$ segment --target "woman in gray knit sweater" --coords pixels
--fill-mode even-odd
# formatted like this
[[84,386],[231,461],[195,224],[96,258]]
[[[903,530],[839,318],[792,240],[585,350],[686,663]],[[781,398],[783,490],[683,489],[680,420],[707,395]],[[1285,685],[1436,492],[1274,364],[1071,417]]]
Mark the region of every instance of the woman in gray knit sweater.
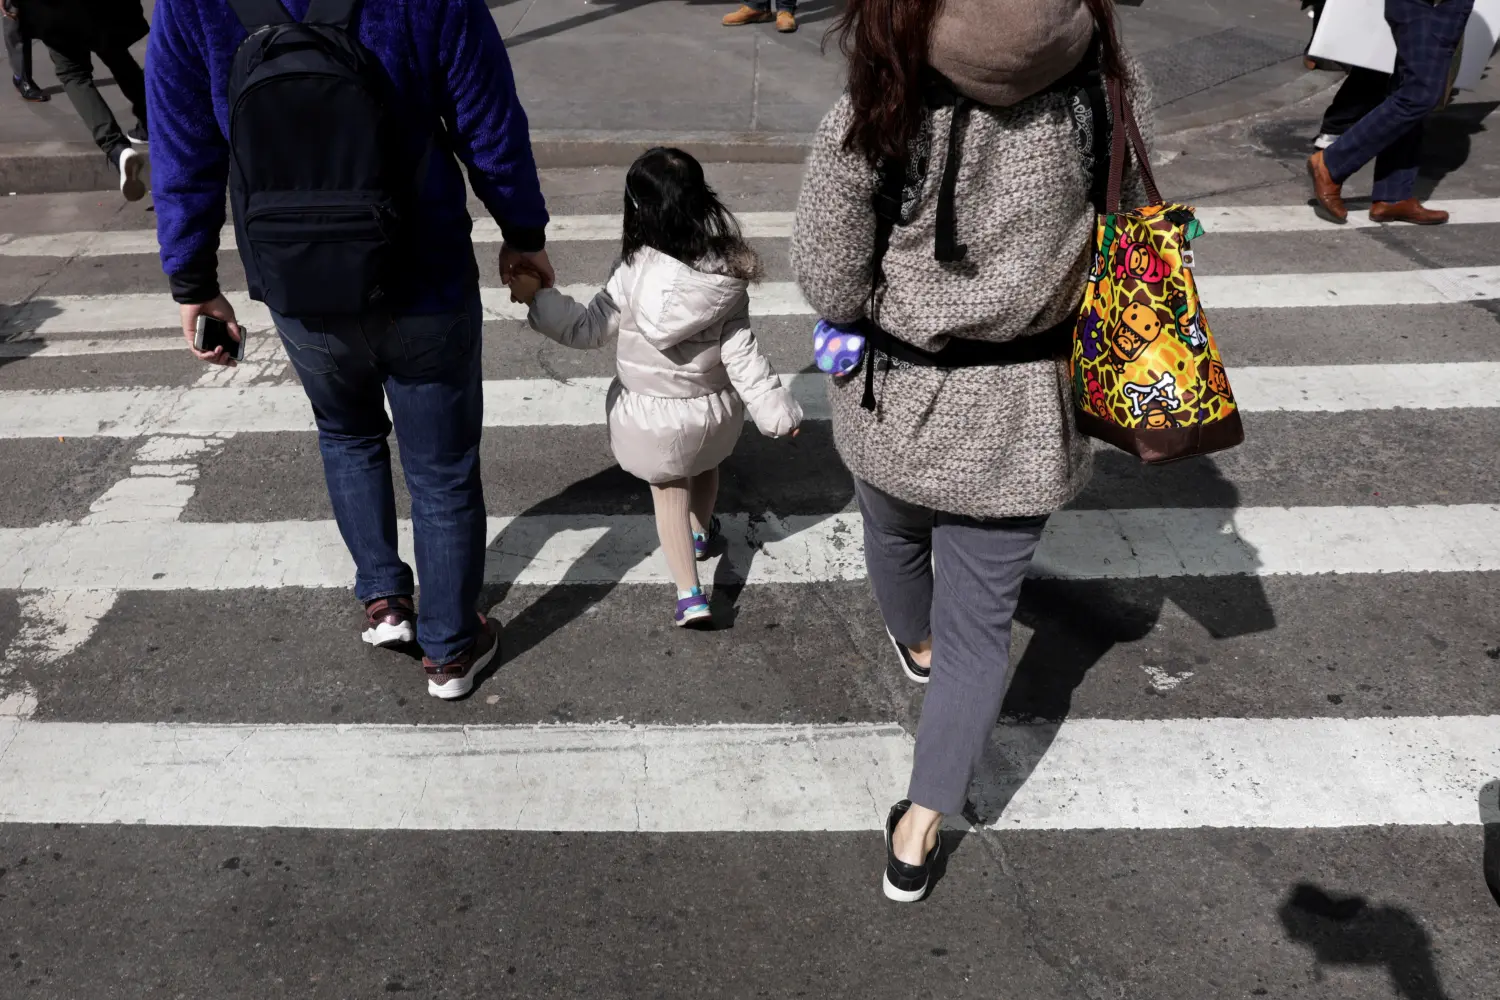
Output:
[[[849,61],[849,88],[821,124],[807,166],[791,248],[794,268],[806,300],[835,325],[862,323],[874,346],[854,376],[829,380],[835,445],[856,479],[870,580],[903,668],[914,681],[931,679],[918,732],[908,799],[893,807],[887,822],[886,896],[901,902],[924,897],[943,815],[959,813],[1008,686],[1011,623],[1020,589],[1048,516],[1076,496],[1089,477],[1092,450],[1074,427],[1065,357],[1088,272],[1095,218],[1091,194],[1092,121],[1085,83],[1095,68],[1124,77],[1137,109],[1145,109],[1136,73],[1117,48],[1110,0],[851,0],[836,30]],[[892,206],[889,163],[906,163],[899,218],[878,268],[876,196]]]

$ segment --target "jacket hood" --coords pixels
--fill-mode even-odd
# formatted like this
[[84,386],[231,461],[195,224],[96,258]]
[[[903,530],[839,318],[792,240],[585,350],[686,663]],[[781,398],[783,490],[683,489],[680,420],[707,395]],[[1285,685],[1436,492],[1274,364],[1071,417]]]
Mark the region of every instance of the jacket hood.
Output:
[[933,26],[929,49],[929,64],[952,82],[959,93],[981,104],[1003,107],[1014,105],[1052,85],[1074,68],[1086,56],[1095,28],[1093,16],[1084,0],[945,0]]
[[748,285],[748,278],[739,276],[733,263],[716,258],[703,261],[693,267],[647,246],[636,252],[621,276],[624,300],[638,330],[657,350],[665,350],[719,324],[737,308],[742,308]]

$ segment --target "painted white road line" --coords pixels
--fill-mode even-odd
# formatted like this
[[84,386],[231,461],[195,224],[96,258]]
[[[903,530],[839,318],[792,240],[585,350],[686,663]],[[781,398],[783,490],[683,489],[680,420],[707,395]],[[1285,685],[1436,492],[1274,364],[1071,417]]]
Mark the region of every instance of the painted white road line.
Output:
[[[0,306],[0,336],[13,340],[61,334],[83,334],[170,329],[177,325],[175,308],[167,295],[148,293],[121,293],[96,295],[41,297],[16,306]],[[810,315],[810,311],[793,282],[763,282],[751,290],[751,316]],[[483,287],[481,291],[485,320],[525,320],[527,307],[510,301],[508,290],[502,287]],[[245,292],[226,293],[236,312],[237,318],[254,333],[271,330],[270,311],[261,303],[251,301]],[[601,286],[590,284],[563,285],[562,291],[587,302]]]
[[[1197,283],[1208,310],[1424,305],[1470,302],[1500,298],[1500,266],[1485,267],[1313,274],[1199,275]],[[172,328],[177,320],[170,299],[162,294],[124,293],[118,294],[40,298],[0,309],[0,336],[10,339],[65,334],[97,334]],[[751,316],[812,316],[812,311],[793,282],[764,282],[751,288]],[[507,289],[490,287],[481,289],[486,320],[524,320],[526,307],[510,302]],[[240,320],[253,330],[268,329],[270,316],[263,304],[251,302],[244,293],[229,293]],[[566,285],[562,290],[585,301],[598,290],[598,285]]]
[[[1311,232],[1331,234],[1353,230],[1384,228],[1392,224],[1372,222],[1366,212],[1352,211],[1345,226],[1333,226],[1316,217],[1309,205],[1281,206],[1197,206],[1196,214],[1209,236],[1224,234]],[[1500,224],[1500,199],[1460,199],[1428,203],[1433,207],[1450,212],[1449,225],[1482,224]]]
[[[0,439],[43,437],[131,437],[156,433],[203,434],[305,432],[315,430],[311,410],[299,385],[87,390],[0,390]],[[1334,413],[1361,410],[1479,408],[1500,407],[1500,362],[1411,365],[1301,366],[1231,368],[1230,378],[1241,408],[1247,413],[1289,411]],[[486,427],[585,426],[603,424],[608,379],[589,377],[562,382],[544,379],[491,380],[484,383]],[[829,419],[826,376],[799,373],[788,379],[809,420]]]
[[[1063,511],[1052,518],[1032,570],[1034,578],[1133,579],[1186,576],[1500,572],[1500,505],[1432,505],[1406,507],[1195,508]],[[0,589],[39,590],[104,589],[157,590],[350,586],[353,566],[332,521],[203,523],[145,520],[127,524],[52,524],[0,530]],[[659,583],[666,579],[652,517],[641,515],[535,515],[491,520],[487,581],[529,585]],[[755,584],[812,584],[865,578],[861,524],[857,513],[779,517],[724,514],[727,552],[704,566],[703,575]],[[402,547],[410,560],[410,524],[401,523]]]
[[[34,235],[0,234],[0,256],[96,257],[122,255],[157,255],[159,248],[154,230],[125,230],[102,232],[81,231]],[[1318,219],[1307,205],[1278,206],[1198,206],[1197,215],[1209,234],[1314,232],[1337,233],[1383,226],[1369,220],[1367,213],[1352,212],[1346,226],[1334,228]],[[554,216],[548,228],[548,242],[619,241],[622,229],[621,216],[600,214]],[[1500,224],[1500,199],[1459,199],[1428,203],[1431,207],[1451,212],[1449,225]],[[795,215],[791,212],[746,212],[736,215],[746,236],[753,238],[790,238]],[[489,219],[477,219],[472,238],[479,244],[498,243],[501,237],[498,225]],[[221,233],[221,250],[236,249],[234,230],[227,226]]]
[[[0,719],[0,822],[375,829],[655,832],[875,831],[907,783],[912,738],[896,725],[537,726],[197,725],[40,722]],[[1479,823],[1481,787],[1500,770],[1500,716],[1366,719],[1212,719],[1134,722],[1071,719],[1060,727],[1000,727],[988,762],[1006,766],[980,772],[981,801],[1007,785],[1014,793],[992,824],[998,830],[1235,828],[1286,829]]]
[[[159,247],[155,230],[120,230],[103,232],[81,231],[31,235],[0,234],[0,256],[94,257],[124,255],[158,255]],[[619,242],[622,232],[622,221],[619,215],[567,215],[554,217],[548,225],[547,238],[549,243],[591,241]],[[792,212],[745,212],[736,214],[744,234],[751,238],[790,238],[794,216]],[[472,237],[477,244],[500,243],[500,227],[489,218],[475,219]],[[231,251],[238,247],[233,227],[226,227],[221,231],[220,250]]]
[[111,336],[103,338],[47,339],[32,337],[0,342],[0,358],[48,358],[77,357],[93,355],[176,351],[185,350],[183,337],[175,335],[158,335],[142,337],[129,337]]

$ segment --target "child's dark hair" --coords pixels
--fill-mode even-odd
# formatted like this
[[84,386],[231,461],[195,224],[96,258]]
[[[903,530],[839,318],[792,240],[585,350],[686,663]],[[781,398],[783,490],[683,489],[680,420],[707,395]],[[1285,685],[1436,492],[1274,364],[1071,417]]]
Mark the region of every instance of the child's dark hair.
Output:
[[759,258],[743,239],[739,225],[708,184],[702,166],[693,156],[677,148],[655,147],[642,154],[628,170],[625,187],[622,256],[628,262],[642,247],[651,247],[690,266],[713,260],[740,278],[752,279],[759,276]]

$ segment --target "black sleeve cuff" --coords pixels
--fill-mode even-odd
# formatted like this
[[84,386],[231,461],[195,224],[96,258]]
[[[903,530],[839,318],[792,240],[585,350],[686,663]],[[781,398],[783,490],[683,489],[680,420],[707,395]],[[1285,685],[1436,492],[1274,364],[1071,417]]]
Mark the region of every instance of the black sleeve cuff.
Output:
[[173,298],[180,304],[200,304],[211,300],[220,294],[220,288],[217,280],[216,260],[211,258],[208,263],[193,262],[168,277]]
[[501,231],[503,240],[512,249],[521,253],[536,253],[545,249],[546,242],[545,227],[521,227],[509,226],[501,223]]

